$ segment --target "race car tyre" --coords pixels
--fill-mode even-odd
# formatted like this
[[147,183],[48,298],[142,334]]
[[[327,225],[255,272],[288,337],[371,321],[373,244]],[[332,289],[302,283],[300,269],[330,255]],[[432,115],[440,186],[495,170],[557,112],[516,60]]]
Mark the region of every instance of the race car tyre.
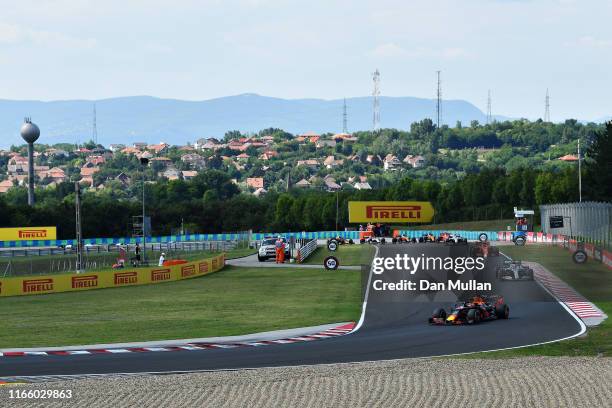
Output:
[[586,262],[588,257],[587,256],[586,252],[583,250],[580,249],[575,252],[574,253],[572,256],[573,261],[578,264],[582,264]]
[[486,242],[488,239],[488,235],[485,233],[481,233],[479,236],[479,241],[484,242]]
[[396,244],[397,242],[397,238],[393,237],[395,238],[392,238],[392,244]]
[[505,303],[503,304],[496,305],[495,310],[496,317],[499,319],[508,319],[509,317],[509,308]]
[[436,308],[438,309],[435,309],[432,315],[433,318],[439,318],[446,319],[446,313],[445,309],[441,308]]
[[349,239],[348,243],[350,244],[354,244],[354,240],[353,239]]
[[361,240],[360,238],[360,244],[365,244],[366,240],[362,238]]
[[386,243],[386,239],[385,238],[381,238],[380,242],[381,244],[385,244]]
[[329,256],[324,259],[324,265],[325,269],[330,270],[335,270],[339,267],[339,262],[337,258],[333,256]]
[[480,317],[478,311],[475,309],[470,309],[467,314],[466,319],[467,324],[474,324],[478,323],[480,319],[478,318]]
[[338,242],[334,239],[332,239],[328,241],[327,246],[328,250],[333,252],[337,250],[339,245]]
[[515,245],[520,246],[524,246],[526,242],[526,239],[524,237],[518,236],[520,237],[516,237],[514,241]]

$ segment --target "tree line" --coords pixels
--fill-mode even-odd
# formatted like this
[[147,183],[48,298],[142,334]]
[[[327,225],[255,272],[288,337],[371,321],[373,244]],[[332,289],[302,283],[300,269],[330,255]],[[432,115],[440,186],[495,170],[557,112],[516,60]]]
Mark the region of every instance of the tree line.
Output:
[[[166,235],[177,232],[181,225],[190,232],[211,233],[249,230],[258,231],[298,231],[329,230],[348,227],[348,200],[418,200],[431,201],[436,211],[435,223],[511,217],[513,206],[535,208],[541,204],[578,201],[578,180],[577,165],[559,170],[541,170],[530,168],[521,168],[510,171],[500,168],[483,170],[450,182],[406,177],[389,186],[371,190],[343,190],[336,193],[305,189],[293,189],[283,192],[272,191],[261,197],[242,193],[227,173],[216,170],[203,171],[190,181],[176,180],[145,184],[146,208],[152,219],[154,235]],[[72,239],[75,234],[74,184],[63,183],[52,189],[37,189],[36,194],[37,204],[33,207],[27,207],[27,191],[23,188],[13,188],[0,197],[0,227],[57,225],[60,239]],[[82,198],[83,233],[85,237],[106,237],[129,236],[132,230],[132,217],[141,214],[140,194],[135,194],[133,198],[118,197],[112,190],[86,192]],[[590,146],[583,168],[583,200],[612,201],[612,123],[608,123],[605,130],[597,133]],[[133,188],[143,188],[136,183]]]

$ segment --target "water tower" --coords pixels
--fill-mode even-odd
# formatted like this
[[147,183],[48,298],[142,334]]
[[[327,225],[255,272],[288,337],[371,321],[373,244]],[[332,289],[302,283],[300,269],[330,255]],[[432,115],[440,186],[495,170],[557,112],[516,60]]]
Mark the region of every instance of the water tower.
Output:
[[35,201],[34,194],[34,142],[40,137],[40,131],[37,125],[31,122],[31,118],[25,118],[20,131],[22,137],[28,145],[28,205],[33,206]]

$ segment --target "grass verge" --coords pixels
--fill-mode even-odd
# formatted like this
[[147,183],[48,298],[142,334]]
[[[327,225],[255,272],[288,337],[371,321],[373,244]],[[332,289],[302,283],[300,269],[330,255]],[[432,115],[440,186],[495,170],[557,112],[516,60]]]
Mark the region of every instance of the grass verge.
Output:
[[332,255],[339,259],[340,266],[350,266],[367,265],[371,264],[375,251],[375,247],[371,245],[364,245],[357,244],[353,245],[345,245],[339,246],[337,251],[333,252],[324,247],[318,247],[311,256],[307,258],[305,264],[314,264],[323,265],[323,262],[326,257]]
[[[502,252],[516,260],[520,260],[538,262],[567,283],[603,310],[608,316],[612,316],[612,283],[612,271],[598,262],[592,260],[582,265],[572,262],[570,252],[562,248],[542,245],[528,245],[523,247],[502,247]],[[609,318],[598,326],[587,329],[586,336],[569,340],[536,346],[516,349],[484,353],[477,353],[464,356],[464,358],[505,358],[529,356],[603,356],[608,357],[612,356],[612,323]]]
[[235,335],[345,321],[355,321],[360,314],[361,280],[360,271],[347,270],[329,271],[313,269],[240,268],[228,266],[221,271],[204,277],[175,282],[134,287],[104,289],[82,292],[0,298],[0,310],[4,311],[0,333],[0,348],[76,345],[85,344],[173,339]]

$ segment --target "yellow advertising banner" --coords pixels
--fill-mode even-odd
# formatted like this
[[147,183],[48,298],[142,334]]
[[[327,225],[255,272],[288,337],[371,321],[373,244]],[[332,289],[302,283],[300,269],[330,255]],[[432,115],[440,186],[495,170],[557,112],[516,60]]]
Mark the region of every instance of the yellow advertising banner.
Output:
[[0,241],[19,241],[42,240],[56,240],[56,227],[17,227],[15,228],[0,228]]
[[349,201],[349,223],[365,223],[369,222],[376,223],[418,223],[429,222],[433,219],[434,213],[434,209],[430,202],[418,201]]
[[187,263],[168,266],[140,268],[127,268],[77,274],[60,274],[22,277],[0,278],[0,297],[9,296],[31,295],[73,291],[77,291],[158,283],[198,277],[217,271],[223,268],[225,264],[225,255],[221,254],[215,257]]

